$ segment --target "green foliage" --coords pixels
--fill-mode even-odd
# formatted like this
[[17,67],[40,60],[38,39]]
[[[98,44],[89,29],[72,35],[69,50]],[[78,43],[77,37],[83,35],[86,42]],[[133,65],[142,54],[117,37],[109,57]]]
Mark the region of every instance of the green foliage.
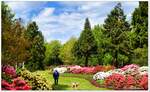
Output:
[[73,37],[69,39],[70,40],[66,42],[63,46],[60,51],[60,55],[59,56],[62,60],[64,63],[65,64],[73,64],[75,60],[75,58],[72,52],[73,47],[75,43],[77,40],[75,37]]
[[[99,64],[98,56],[96,55],[91,55],[91,57],[89,59],[90,62],[89,63],[90,66],[95,66]],[[101,62],[101,61],[100,60],[100,62]]]
[[113,63],[111,62],[113,58],[111,54],[110,53],[106,53],[105,55],[104,53],[103,64],[104,65],[111,65]]
[[101,80],[97,80],[96,82],[103,85],[104,84],[104,80],[100,79]]
[[123,66],[127,63],[129,59],[128,56],[122,55],[123,54],[118,54],[118,57],[117,57],[120,63],[119,62],[119,66]]
[[143,66],[147,66],[148,64],[148,49],[145,45],[144,48],[140,48],[134,49],[134,53],[132,61],[133,63]]
[[33,90],[52,90],[52,86],[50,82],[48,82],[45,78],[38,74],[34,74],[25,69],[22,69],[20,73],[18,74],[31,85]]
[[121,7],[121,3],[118,3],[108,16],[105,21],[104,25],[103,25],[104,27],[106,36],[111,39],[111,45],[110,45],[111,47],[109,49],[111,53],[112,51],[113,58],[112,62],[113,62],[112,64],[117,67],[118,67],[119,63],[120,63],[117,57],[119,53],[125,54],[123,55],[129,54],[128,51],[129,50],[128,45],[126,39],[127,39],[126,36],[125,32],[128,31],[130,31],[129,25],[130,26],[126,20],[126,16],[125,16],[123,11]]
[[104,61],[103,63],[104,54],[109,51],[109,49],[111,45],[111,39],[106,36],[106,34],[104,34],[104,28],[102,26],[96,25],[95,27],[94,25],[93,31],[92,31],[94,36],[97,43],[98,49],[97,48],[97,53],[98,63],[96,64],[103,65]]
[[135,48],[140,47],[141,49],[144,45],[144,43],[147,47],[148,45],[148,2],[146,1],[142,1],[140,2],[139,3],[139,7],[135,9],[134,13],[133,11],[132,20],[132,24],[133,28],[137,31],[134,32],[139,36],[137,36],[135,42],[136,40],[136,43]]
[[59,42],[61,41],[55,40],[52,41],[46,45],[46,53],[45,51],[46,55],[45,62],[47,66],[52,65],[58,65],[63,64],[63,63],[59,56],[60,55],[60,51],[62,47],[61,43]]
[[8,81],[6,82],[12,83],[12,78],[4,73],[3,71],[2,73],[2,78],[1,76],[2,79]]
[[25,34],[24,36],[26,30],[22,24],[21,23],[20,19],[14,19],[14,13],[13,15],[9,7],[3,2],[2,3],[2,64],[8,64],[14,66],[27,60],[29,56],[30,55],[26,49],[29,48],[29,44],[27,38],[26,40]]
[[130,39],[130,43],[132,43],[133,52],[131,61],[136,64],[138,64],[142,66],[144,65],[148,65],[148,2],[146,1],[140,1],[139,3],[139,7],[135,9],[135,11],[133,13],[132,18],[132,22],[131,22],[133,29],[132,36],[131,36],[132,38]]
[[78,40],[75,44],[73,50],[74,55],[79,58],[83,57],[84,59],[85,57],[85,66],[88,66],[88,59],[92,54],[96,54],[97,50],[97,45],[93,34],[91,30],[90,21],[89,23],[88,17],[85,22],[84,29],[81,34]]
[[45,49],[44,42],[44,38],[42,34],[38,29],[38,27],[36,23],[37,22],[32,22],[28,24],[26,34],[27,38],[30,42],[29,41],[30,45],[29,51],[31,55],[30,57],[25,64],[27,69],[31,71],[34,71],[40,69],[44,69],[44,66],[43,61],[45,57]]

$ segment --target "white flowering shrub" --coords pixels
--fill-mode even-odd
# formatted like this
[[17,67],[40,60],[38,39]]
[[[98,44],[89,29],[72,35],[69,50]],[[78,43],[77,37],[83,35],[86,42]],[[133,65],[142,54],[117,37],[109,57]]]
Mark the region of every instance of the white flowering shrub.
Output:
[[59,73],[63,73],[67,72],[67,68],[65,67],[57,67],[53,69],[55,70],[53,71],[57,70]]
[[147,73],[148,73],[148,67],[147,66],[143,66],[139,68],[138,71],[139,71],[141,75],[143,75]]
[[106,72],[100,72],[96,73],[93,77],[94,80],[97,80],[104,79],[109,76],[110,76],[110,74]]

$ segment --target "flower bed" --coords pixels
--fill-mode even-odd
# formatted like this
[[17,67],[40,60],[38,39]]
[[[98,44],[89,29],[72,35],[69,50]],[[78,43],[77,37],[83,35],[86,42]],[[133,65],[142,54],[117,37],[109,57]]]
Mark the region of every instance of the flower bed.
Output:
[[[105,83],[105,87],[113,89],[143,89],[147,90],[148,88],[148,68],[147,66],[139,67],[138,65],[132,64],[131,65],[127,65],[119,69],[116,69],[105,72],[99,72],[94,75],[93,76],[93,80],[97,81],[98,80],[105,80],[104,85]],[[99,85],[101,85],[100,83]]]
[[68,67],[68,71],[69,73],[80,74],[94,74],[101,71],[106,71],[115,69],[115,67],[111,66],[102,66],[88,67],[83,67],[75,65],[76,66],[68,66],[67,69]]

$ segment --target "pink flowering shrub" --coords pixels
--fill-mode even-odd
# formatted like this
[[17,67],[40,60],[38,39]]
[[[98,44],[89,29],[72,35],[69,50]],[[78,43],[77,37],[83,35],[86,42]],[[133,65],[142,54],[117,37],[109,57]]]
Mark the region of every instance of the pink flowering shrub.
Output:
[[80,74],[80,73],[85,74],[94,74],[101,71],[107,71],[115,68],[112,66],[102,66],[88,67],[83,67],[76,65],[74,66],[69,66],[67,67],[69,71],[67,72],[71,73]]
[[31,88],[25,81],[20,79],[21,78],[17,78],[13,79],[13,82],[11,83],[6,82],[8,81],[2,80],[2,90],[30,90]]
[[138,69],[140,67],[138,65],[134,64],[129,64],[131,65],[126,65],[120,69],[124,71],[130,68],[131,69],[135,68]]
[[9,76],[13,78],[17,76],[15,68],[13,66],[5,65],[6,66],[2,66],[2,72]]

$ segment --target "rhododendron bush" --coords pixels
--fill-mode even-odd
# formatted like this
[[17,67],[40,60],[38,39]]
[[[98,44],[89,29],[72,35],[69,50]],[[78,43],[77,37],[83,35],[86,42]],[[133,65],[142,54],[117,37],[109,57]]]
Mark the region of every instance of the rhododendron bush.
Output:
[[115,68],[114,66],[102,66],[88,67],[83,67],[76,65],[74,66],[69,66],[67,67],[69,71],[67,72],[72,73],[79,74],[79,73],[83,74],[81,73],[86,74],[92,74],[102,71],[107,71],[111,70]]
[[5,65],[6,66],[2,66],[2,90],[30,90],[31,89],[31,85],[30,87],[27,82],[24,80],[18,77],[16,73],[16,70],[13,66]]
[[104,83],[107,88],[120,89],[148,89],[148,68],[147,66],[139,67],[138,65],[132,64],[131,65],[127,65],[119,69],[116,69],[105,72],[100,72],[96,73],[93,77],[94,80],[105,80],[105,83]]
[[30,90],[31,88],[25,81],[19,78],[15,78],[15,80],[14,78],[12,83],[8,83],[6,80],[2,80],[2,90]]
[[16,77],[17,75],[16,76],[16,71],[14,67],[13,66],[5,65],[3,66],[2,67],[2,73],[4,73],[9,76],[12,77]]
[[105,79],[105,83],[106,87],[116,89],[143,89],[147,90],[148,88],[148,76],[147,75],[143,75],[139,78],[134,77],[130,75],[124,76],[126,75],[119,74],[115,74],[115,73],[111,75]]

